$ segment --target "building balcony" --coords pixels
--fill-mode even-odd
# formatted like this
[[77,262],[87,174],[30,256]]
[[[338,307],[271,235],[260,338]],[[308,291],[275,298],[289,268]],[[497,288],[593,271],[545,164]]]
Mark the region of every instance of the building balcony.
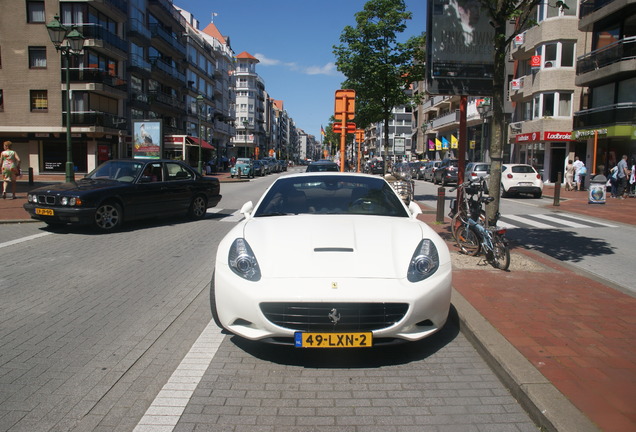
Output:
[[152,70],[152,65],[140,56],[138,55],[131,54],[129,58],[128,71],[131,72],[136,72],[140,74],[145,77],[149,77]]
[[183,44],[169,32],[164,29],[157,24],[150,24],[150,31],[153,39],[158,41],[163,42],[164,49],[171,51],[175,56],[173,57],[186,58],[186,48],[184,44]]
[[177,98],[158,91],[149,91],[150,98],[150,102],[158,102],[165,105],[173,107],[179,110],[185,111],[185,103]]
[[86,2],[88,3],[96,9],[109,16],[110,17],[116,16],[121,21],[125,21],[128,11],[128,0],[87,0]]
[[128,52],[128,43],[101,25],[88,23],[84,23],[82,24],[75,24],[77,28],[86,39],[85,47],[90,47],[102,53],[117,57],[122,60],[127,58]]
[[578,25],[579,30],[588,32],[593,30],[594,23],[611,18],[619,18],[619,15],[623,14],[625,10],[628,6],[636,5],[636,0],[582,0],[580,6],[579,12],[580,18]]
[[460,113],[458,109],[445,115],[443,115],[432,120],[431,125],[432,129],[439,129],[445,126],[451,125],[457,123],[458,125],[460,118]]
[[609,45],[586,54],[577,59],[576,75],[576,86],[589,86],[592,84],[601,84],[605,82],[617,81],[623,78],[636,75],[636,36],[632,36],[613,43]]
[[[119,129],[126,129],[127,125],[127,121],[124,117],[120,117],[110,113],[95,111],[75,111],[71,113],[71,126],[89,126],[98,128]],[[66,126],[66,111],[63,114],[63,125]]]
[[186,81],[185,75],[173,66],[162,60],[158,57],[151,58],[152,71],[154,72],[157,71],[164,75],[177,81],[183,85]]
[[139,45],[144,46],[149,46],[152,36],[151,31],[140,21],[136,19],[129,20],[127,35],[129,39],[133,40],[135,42]]
[[[108,71],[98,68],[71,68],[69,71],[69,78],[72,83],[98,83],[122,91],[126,91],[127,87],[127,82],[119,77],[111,75]],[[61,82],[65,82],[66,78],[66,70],[62,68],[61,75]]]
[[574,117],[573,128],[575,130],[587,129],[604,126],[608,126],[620,124],[629,125],[636,124],[636,103],[630,102],[622,103],[584,110],[575,113]]
[[186,20],[174,6],[170,0],[147,0],[147,6],[150,12],[154,15],[161,21],[173,20],[173,21],[181,26],[184,32],[187,24]]

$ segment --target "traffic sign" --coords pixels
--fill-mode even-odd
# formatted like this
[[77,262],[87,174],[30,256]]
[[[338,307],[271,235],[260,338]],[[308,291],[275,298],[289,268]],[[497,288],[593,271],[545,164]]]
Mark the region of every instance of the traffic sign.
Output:
[[337,120],[343,120],[345,116],[349,120],[353,119],[355,114],[355,90],[345,90],[341,89],[335,91],[335,104],[334,115]]
[[[354,123],[348,122],[346,126],[346,133],[355,133],[356,131],[356,124]],[[332,127],[333,131],[333,132],[337,134],[342,133],[342,124],[340,123],[333,123]]]

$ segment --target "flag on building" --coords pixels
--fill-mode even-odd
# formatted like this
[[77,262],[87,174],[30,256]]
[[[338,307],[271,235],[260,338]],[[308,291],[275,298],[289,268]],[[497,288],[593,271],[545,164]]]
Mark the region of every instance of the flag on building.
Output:
[[324,136],[325,136],[325,132],[323,127],[321,124],[321,135]]
[[442,150],[442,143],[437,137],[435,140],[435,146],[436,150]]
[[430,151],[434,151],[435,149],[435,142],[430,139],[428,141],[428,150]]
[[453,149],[457,149],[458,147],[458,140],[452,133],[451,136],[451,148]]
[[442,137],[442,149],[444,150],[449,149],[449,144],[450,144],[447,138],[446,137]]

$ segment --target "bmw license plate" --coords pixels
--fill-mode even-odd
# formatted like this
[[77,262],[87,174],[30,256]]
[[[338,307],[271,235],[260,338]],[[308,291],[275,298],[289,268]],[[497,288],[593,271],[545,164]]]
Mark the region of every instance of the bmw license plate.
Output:
[[300,348],[363,348],[372,346],[372,332],[344,333],[331,333],[295,332],[295,347]]
[[39,208],[35,208],[35,214],[40,215],[50,216],[54,216],[54,210],[50,209]]

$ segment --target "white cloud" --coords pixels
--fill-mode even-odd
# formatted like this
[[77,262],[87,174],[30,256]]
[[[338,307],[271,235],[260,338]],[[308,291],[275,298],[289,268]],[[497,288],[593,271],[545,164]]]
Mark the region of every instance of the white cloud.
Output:
[[283,62],[279,60],[267,58],[263,53],[257,53],[253,55],[259,60],[261,65],[266,66],[282,66],[292,71],[299,72],[308,75],[325,75],[334,76],[338,74],[334,63],[330,62],[322,66],[301,66],[294,62]]

